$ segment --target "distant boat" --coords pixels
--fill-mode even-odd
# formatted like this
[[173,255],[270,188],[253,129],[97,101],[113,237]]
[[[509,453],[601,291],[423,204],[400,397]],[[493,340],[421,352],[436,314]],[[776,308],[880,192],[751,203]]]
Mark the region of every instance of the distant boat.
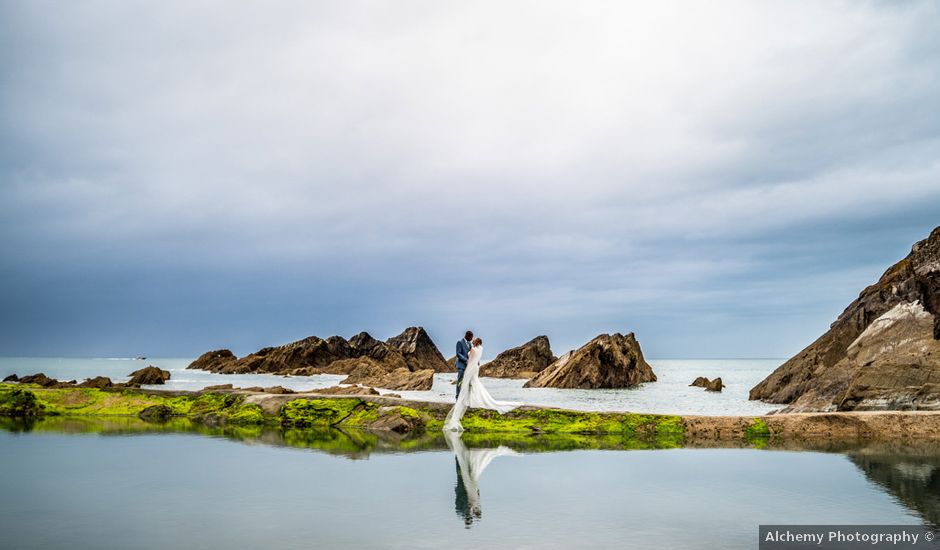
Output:
[[139,356],[134,359],[136,360],[146,360],[146,357],[144,356]]

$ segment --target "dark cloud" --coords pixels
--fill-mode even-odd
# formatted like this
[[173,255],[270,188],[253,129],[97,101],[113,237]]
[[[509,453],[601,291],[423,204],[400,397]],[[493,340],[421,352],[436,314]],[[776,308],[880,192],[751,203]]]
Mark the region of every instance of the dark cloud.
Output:
[[160,3],[102,1],[77,3],[0,2],[0,354],[189,354],[224,345],[241,352],[302,336],[371,330],[383,338],[410,324],[425,324],[442,345],[471,325],[498,349],[545,332],[564,350],[602,331],[636,331],[652,356],[778,356],[792,353],[813,339],[863,287],[940,222],[940,41],[932,2],[833,4],[724,2],[701,8],[668,2],[645,6],[599,3],[590,12],[564,3],[490,5],[426,2],[404,9],[359,1],[335,5],[286,2],[256,7],[210,2]]

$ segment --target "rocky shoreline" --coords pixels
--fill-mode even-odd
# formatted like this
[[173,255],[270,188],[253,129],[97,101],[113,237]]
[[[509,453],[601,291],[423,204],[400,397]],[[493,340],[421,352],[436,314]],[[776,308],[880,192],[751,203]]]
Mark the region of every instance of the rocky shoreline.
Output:
[[[199,392],[113,388],[47,388],[17,384],[1,384],[0,389],[0,416],[27,418],[58,417],[138,417],[151,422],[166,422],[177,418],[208,426],[278,426],[288,428],[321,429],[330,428],[410,435],[440,431],[450,405],[374,395],[351,396],[310,393],[278,394],[238,390],[203,391]],[[470,409],[463,422],[467,434],[511,434],[521,437],[548,435],[602,435],[653,441],[658,446],[680,446],[691,443],[724,442],[751,442],[758,445],[769,440],[842,441],[940,441],[940,412],[862,412],[773,414],[764,416],[685,416],[646,414],[626,412],[589,412],[526,406],[502,416],[492,411]]]

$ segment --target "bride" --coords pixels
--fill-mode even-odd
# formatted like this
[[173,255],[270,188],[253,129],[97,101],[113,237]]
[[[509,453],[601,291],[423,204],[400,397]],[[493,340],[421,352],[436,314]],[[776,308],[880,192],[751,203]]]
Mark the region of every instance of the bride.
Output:
[[460,421],[469,407],[480,408],[495,410],[502,414],[520,406],[522,403],[498,401],[494,399],[486,389],[479,376],[480,362],[483,350],[481,338],[475,338],[473,342],[473,346],[469,353],[467,366],[464,372],[461,391],[454,406],[446,417],[443,429],[447,431],[464,431]]

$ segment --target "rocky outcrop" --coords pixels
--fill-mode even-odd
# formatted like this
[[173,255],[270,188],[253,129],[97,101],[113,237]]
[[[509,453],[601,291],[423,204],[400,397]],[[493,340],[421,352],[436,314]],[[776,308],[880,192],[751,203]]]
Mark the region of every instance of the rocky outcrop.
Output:
[[170,379],[170,372],[151,365],[130,373],[131,378],[126,384],[129,386],[152,385],[157,385],[164,384],[166,380]]
[[424,369],[431,369],[436,372],[451,372],[443,356],[424,329],[420,327],[410,327],[400,335],[390,338],[385,342],[388,346],[402,354],[412,372]]
[[579,388],[583,389],[624,388],[647,382],[656,382],[656,376],[644,357],[633,332],[626,335],[617,333],[599,335],[588,343],[577,350],[565,354],[526,383],[524,387]]
[[690,385],[690,387],[701,387],[708,391],[721,392],[725,386],[722,381],[721,377],[718,377],[713,380],[710,380],[706,377],[699,376]]
[[481,376],[504,378],[531,378],[545,369],[557,359],[552,353],[548,336],[538,336],[523,345],[505,351],[496,356],[493,360],[482,365],[480,371]]
[[436,372],[446,372],[451,371],[440,352],[422,327],[412,327],[382,343],[364,331],[347,340],[339,336],[332,336],[326,339],[313,336],[281,346],[264,348],[252,354],[238,359],[228,350],[216,350],[202,355],[186,368],[229,374],[264,373],[299,375],[330,374],[349,374],[367,359],[384,366],[386,373],[402,368],[412,371],[430,369]]
[[[926,312],[919,303],[898,305],[872,323],[847,350],[846,357],[834,366],[829,381],[851,377],[847,388],[830,401],[826,392],[821,392],[820,401],[836,404],[839,411],[862,410],[940,410],[940,341],[933,339],[933,316]],[[800,400],[814,406],[810,398],[820,394],[814,389]]]
[[[751,390],[749,398],[790,405],[790,411],[820,411],[877,406],[886,408],[905,405],[907,397],[885,393],[882,401],[877,395],[888,388],[881,385],[890,369],[902,384],[910,382],[929,394],[933,390],[923,386],[933,379],[923,371],[924,363],[930,363],[926,356],[919,362],[911,363],[911,354],[919,355],[915,348],[886,349],[877,353],[876,369],[860,372],[866,365],[849,356],[850,346],[861,352],[867,348],[869,355],[877,351],[874,342],[878,335],[870,334],[860,342],[860,337],[876,321],[899,305],[909,306],[917,303],[924,313],[916,318],[906,314],[890,330],[898,334],[912,332],[936,341],[940,336],[940,226],[926,239],[915,244],[910,254],[885,272],[877,283],[864,289],[822,336],[784,364]],[[933,399],[925,394],[918,399],[920,406]],[[863,376],[848,394],[856,375]],[[873,376],[883,379],[872,387]],[[898,355],[896,362],[891,356]]]
[[22,384],[33,384],[44,387],[54,387],[63,383],[53,378],[48,377],[43,373],[36,373],[38,374],[24,376],[18,379],[17,381]]
[[430,369],[424,369],[416,371],[412,371],[404,367],[389,371],[381,364],[373,360],[364,358],[361,362],[340,384],[358,384],[394,390],[422,391],[432,389],[434,371]]
[[191,363],[187,368],[192,369],[206,370],[212,372],[223,372],[228,366],[237,361],[237,357],[228,349],[221,349],[204,353]]
[[96,377],[87,379],[81,383],[77,384],[77,387],[90,388],[98,388],[96,389],[106,388],[114,386],[110,378],[102,376],[96,376]]

